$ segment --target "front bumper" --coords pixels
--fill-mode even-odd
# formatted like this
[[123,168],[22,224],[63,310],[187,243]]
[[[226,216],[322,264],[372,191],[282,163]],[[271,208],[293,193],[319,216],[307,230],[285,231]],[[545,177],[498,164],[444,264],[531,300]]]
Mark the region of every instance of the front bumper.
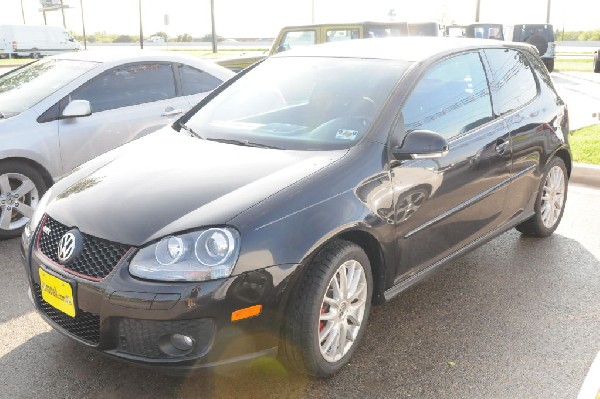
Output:
[[[74,274],[43,255],[34,238],[31,245],[24,244],[22,251],[34,306],[48,323],[58,331],[88,346],[124,360],[162,368],[183,370],[219,366],[276,354],[285,305],[286,289],[297,265],[273,266],[224,279],[204,282],[174,283],[146,281],[133,278],[128,271],[128,263],[135,251],[128,251],[109,275],[97,282]],[[72,285],[76,313],[75,317],[68,316],[42,299],[40,288],[40,269]],[[261,312],[256,316],[232,322],[232,312],[261,304]],[[182,350],[170,339],[175,335],[189,337],[193,342],[193,347]]]

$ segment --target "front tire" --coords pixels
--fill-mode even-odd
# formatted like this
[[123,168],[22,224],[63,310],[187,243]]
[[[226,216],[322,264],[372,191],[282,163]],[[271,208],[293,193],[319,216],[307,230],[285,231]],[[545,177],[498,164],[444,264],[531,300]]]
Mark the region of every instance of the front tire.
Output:
[[9,162],[0,163],[0,239],[4,239],[19,236],[26,224],[32,216],[33,212],[41,197],[48,188],[41,174],[33,167],[25,163],[9,161]]
[[318,377],[328,377],[336,373],[349,362],[365,332],[370,310],[373,284],[369,259],[363,250],[357,245],[347,241],[337,240],[324,247],[307,268],[293,294],[287,311],[282,344],[285,362],[297,370]]
[[561,158],[556,157],[551,160],[547,166],[539,188],[534,208],[535,212],[534,216],[517,226],[516,229],[525,235],[544,237],[551,235],[557,228],[562,218],[567,197],[567,171],[564,162]]

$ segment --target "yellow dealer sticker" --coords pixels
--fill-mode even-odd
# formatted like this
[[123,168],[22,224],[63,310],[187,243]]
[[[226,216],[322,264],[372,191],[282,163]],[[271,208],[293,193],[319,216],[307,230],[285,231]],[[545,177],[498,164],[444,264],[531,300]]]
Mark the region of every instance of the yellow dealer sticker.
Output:
[[43,300],[52,306],[66,314],[72,317],[75,317],[75,308],[72,288],[70,284],[48,273],[41,268],[39,269],[41,292]]

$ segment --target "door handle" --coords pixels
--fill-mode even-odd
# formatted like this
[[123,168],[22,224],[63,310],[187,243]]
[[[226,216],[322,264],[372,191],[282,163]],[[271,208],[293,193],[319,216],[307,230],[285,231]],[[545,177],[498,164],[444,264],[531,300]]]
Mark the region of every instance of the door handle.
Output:
[[177,115],[183,113],[183,109],[175,109],[171,107],[165,109],[161,116],[172,116]]
[[498,154],[503,155],[507,148],[508,147],[509,141],[502,139],[498,139],[495,144],[495,148]]

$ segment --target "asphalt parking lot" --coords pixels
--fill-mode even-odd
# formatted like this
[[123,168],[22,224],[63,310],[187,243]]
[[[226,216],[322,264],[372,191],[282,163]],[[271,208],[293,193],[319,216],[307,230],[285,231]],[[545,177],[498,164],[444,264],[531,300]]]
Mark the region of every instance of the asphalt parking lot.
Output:
[[511,231],[451,264],[431,278],[407,291],[384,306],[375,308],[363,343],[350,366],[332,379],[321,381],[286,372],[276,361],[263,361],[235,375],[193,375],[175,378],[113,360],[75,343],[49,328],[34,311],[27,297],[24,273],[19,259],[17,239],[0,242],[0,268],[2,285],[0,299],[0,397],[21,398],[44,397],[79,398],[143,398],[148,397],[207,398],[212,397],[365,398],[575,398],[594,358],[600,349],[600,313],[597,308],[600,282],[600,190],[583,187],[571,187],[564,219],[555,235],[547,239],[531,239]]

